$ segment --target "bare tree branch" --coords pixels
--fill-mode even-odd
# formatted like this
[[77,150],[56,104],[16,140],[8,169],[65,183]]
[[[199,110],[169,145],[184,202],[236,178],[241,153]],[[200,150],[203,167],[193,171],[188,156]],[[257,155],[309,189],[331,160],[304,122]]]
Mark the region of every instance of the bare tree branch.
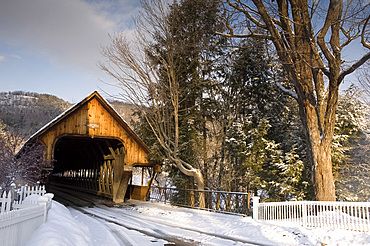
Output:
[[343,80],[345,76],[352,73],[353,72],[367,61],[370,59],[370,52],[369,52],[366,54],[359,60],[355,63],[353,64],[348,68],[344,70],[343,70],[338,79],[338,87]]
[[228,34],[220,32],[216,32],[216,34],[224,37],[233,38],[252,38],[267,39],[272,40],[272,36],[267,35],[263,34],[256,33],[244,34],[238,34],[230,33]]
[[361,37],[361,42],[363,45],[365,47],[369,49],[370,49],[370,43],[365,41],[365,35],[366,27],[370,19],[370,15],[369,15],[366,20],[363,27]]
[[[112,44],[102,50],[103,55],[107,58],[109,65],[100,64],[101,69],[118,81],[120,87],[123,91],[121,94],[126,100],[135,105],[141,112],[160,145],[163,149],[166,155],[179,169],[185,175],[194,177],[199,189],[204,189],[204,185],[202,173],[191,165],[180,158],[179,151],[179,120],[180,94],[181,90],[178,79],[179,67],[175,58],[176,52],[186,48],[186,44],[178,43],[174,43],[168,20],[168,8],[165,1],[150,0],[144,2],[143,6],[144,10],[137,22],[137,42],[135,45],[136,49],[120,34],[116,35],[112,40]],[[159,38],[165,43],[160,49],[153,45],[152,39]]]
[[295,99],[298,100],[298,97],[296,93],[286,88],[282,85],[279,82],[275,81],[276,85],[286,94]]

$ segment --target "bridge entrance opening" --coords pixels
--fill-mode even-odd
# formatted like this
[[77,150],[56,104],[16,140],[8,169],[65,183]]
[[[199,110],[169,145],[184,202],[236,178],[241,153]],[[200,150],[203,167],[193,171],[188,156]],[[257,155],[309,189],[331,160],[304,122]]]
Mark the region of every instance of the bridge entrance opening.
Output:
[[132,175],[131,171],[124,170],[126,153],[122,142],[117,139],[99,138],[72,136],[66,136],[59,138],[55,145],[53,162],[54,166],[50,179],[50,185],[73,189],[105,196],[115,200],[119,199],[123,201],[127,187]]
[[116,139],[95,138],[87,137],[61,137],[55,145],[54,154],[54,168],[53,173],[61,173],[70,170],[76,171],[82,169],[90,169],[94,168],[103,162],[105,157],[111,154],[111,150],[115,151],[123,146],[122,142]]

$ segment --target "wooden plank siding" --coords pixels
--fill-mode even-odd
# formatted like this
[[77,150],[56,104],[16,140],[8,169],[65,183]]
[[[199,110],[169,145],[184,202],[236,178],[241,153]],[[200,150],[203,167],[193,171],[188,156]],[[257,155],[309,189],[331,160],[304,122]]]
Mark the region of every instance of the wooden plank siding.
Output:
[[110,105],[107,105],[106,101],[99,97],[97,92],[94,92],[92,96],[90,95],[86,101],[76,109],[65,115],[65,117],[45,130],[38,137],[45,146],[46,150],[45,157],[47,161],[51,161],[53,157],[54,146],[58,138],[65,136],[84,136],[106,138],[113,138],[121,140],[123,143],[127,153],[127,161],[126,165],[131,165],[135,163],[149,163],[147,156],[149,150],[147,146],[139,139],[122,119],[116,119],[121,117],[112,109]]

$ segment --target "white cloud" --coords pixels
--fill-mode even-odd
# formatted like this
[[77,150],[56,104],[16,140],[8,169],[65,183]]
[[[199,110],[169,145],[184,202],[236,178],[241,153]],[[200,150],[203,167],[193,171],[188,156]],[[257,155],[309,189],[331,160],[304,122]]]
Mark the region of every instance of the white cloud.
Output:
[[[96,69],[96,63],[101,58],[100,47],[109,43],[108,34],[114,33],[117,29],[119,11],[116,5],[115,12],[110,16],[108,11],[114,8],[110,2],[97,3],[91,2],[89,3],[79,0],[1,0],[0,5],[0,42],[5,42],[27,47],[32,52],[43,54],[56,63],[60,65],[73,67],[85,70]],[[123,22],[129,19],[130,12],[136,9],[135,5],[128,0],[124,1],[119,1],[121,7],[126,5],[131,7],[122,9],[121,13],[126,13],[120,17]]]
[[5,61],[5,57],[0,55],[0,62]]

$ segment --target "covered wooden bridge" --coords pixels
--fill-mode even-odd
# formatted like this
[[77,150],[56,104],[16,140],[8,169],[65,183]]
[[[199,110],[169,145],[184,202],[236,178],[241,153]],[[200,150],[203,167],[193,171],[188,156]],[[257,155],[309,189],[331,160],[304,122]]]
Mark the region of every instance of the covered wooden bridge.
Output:
[[[99,93],[95,91],[83,100],[72,107],[50,122],[37,132],[26,142],[25,146],[30,144],[41,143],[44,147],[43,157],[45,162],[45,168],[51,171],[49,177],[49,185],[88,192],[111,198],[117,203],[123,203],[125,196],[136,199],[145,199],[148,189],[159,166],[147,159],[149,149],[114,109]],[[143,182],[139,186],[131,185],[132,177],[134,169],[149,170],[150,177]]]

